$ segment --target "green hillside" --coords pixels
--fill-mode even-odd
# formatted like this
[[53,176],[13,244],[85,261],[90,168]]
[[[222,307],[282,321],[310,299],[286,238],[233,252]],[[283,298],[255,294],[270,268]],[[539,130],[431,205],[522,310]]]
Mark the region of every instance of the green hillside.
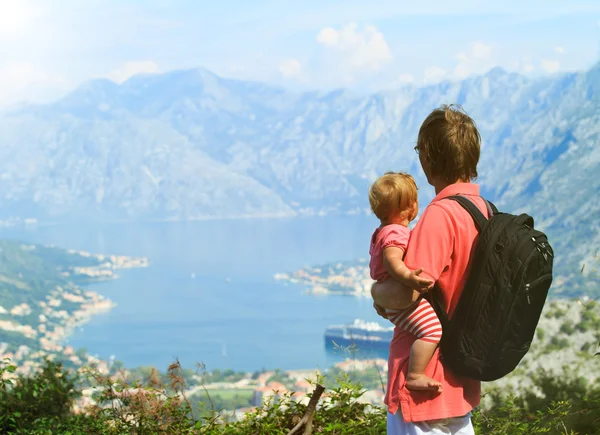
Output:
[[63,345],[65,339],[73,328],[87,320],[93,313],[109,309],[112,305],[111,301],[94,292],[85,290],[79,286],[116,277],[115,270],[128,267],[143,266],[147,263],[145,259],[131,259],[126,257],[95,255],[84,252],[69,251],[53,247],[30,245],[12,241],[0,241],[0,355],[23,364],[22,371],[28,373],[45,358],[59,356],[76,366],[84,363],[87,358],[83,354]]

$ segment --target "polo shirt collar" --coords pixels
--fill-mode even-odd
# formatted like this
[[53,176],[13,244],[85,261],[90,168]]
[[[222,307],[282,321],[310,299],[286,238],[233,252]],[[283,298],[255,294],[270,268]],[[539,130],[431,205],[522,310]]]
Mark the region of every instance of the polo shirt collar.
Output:
[[470,183],[456,183],[448,186],[441,191],[431,202],[436,202],[447,197],[455,195],[467,195],[480,196],[480,188],[478,184]]

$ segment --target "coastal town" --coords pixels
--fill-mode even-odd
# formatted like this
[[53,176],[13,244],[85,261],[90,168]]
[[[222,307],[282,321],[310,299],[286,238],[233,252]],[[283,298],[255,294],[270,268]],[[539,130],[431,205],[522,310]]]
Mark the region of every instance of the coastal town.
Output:
[[[118,278],[116,271],[131,268],[147,267],[149,263],[147,258],[134,258],[122,256],[93,254],[83,251],[68,250],[63,252],[77,263],[80,258],[85,266],[69,266],[66,271],[62,265],[57,266],[55,274],[44,277],[47,283],[56,283],[50,288],[37,288],[41,300],[30,300],[11,306],[0,306],[0,333],[12,337],[12,341],[0,341],[0,359],[4,361],[8,359],[18,367],[12,376],[29,375],[39,369],[44,360],[53,360],[58,359],[75,368],[94,365],[102,373],[109,373],[111,362],[103,360],[65,344],[66,340],[73,330],[87,322],[93,315],[111,310],[114,306],[113,302],[96,292],[83,289],[77,282],[94,282]],[[0,282],[21,290],[32,290],[32,285],[20,274],[14,277],[4,275],[0,276]],[[63,253],[52,247],[39,247],[32,245],[22,245],[12,248],[33,255],[37,251],[44,255]]]
[[370,277],[369,268],[367,260],[361,259],[361,260],[350,262],[340,262],[313,267],[304,268],[292,273],[279,273],[274,275],[275,280],[306,286],[308,293],[315,294],[342,294],[360,296],[369,296],[371,287],[374,281]]
[[[270,370],[265,371],[254,377],[249,373],[241,379],[234,382],[218,382],[203,384],[201,376],[195,379],[199,383],[185,392],[187,398],[217,397],[227,392],[237,393],[248,398],[248,405],[227,410],[233,419],[241,419],[244,415],[269,402],[279,401],[288,399],[306,405],[308,402],[318,380],[328,376],[344,373],[349,375],[374,371],[379,373],[385,379],[387,367],[387,361],[383,359],[368,359],[364,360],[352,359],[347,359],[324,371],[316,369],[290,370],[283,372]],[[364,390],[364,394],[357,401],[374,405],[381,405],[384,394],[383,386],[373,377],[373,385]],[[327,390],[322,396],[321,405],[326,404],[328,395]]]
[[[261,374],[253,386],[252,395],[252,407],[235,409],[234,415],[239,419],[246,413],[251,412],[268,401],[279,400],[284,397],[290,397],[291,400],[307,405],[316,383],[318,377],[324,374],[316,370],[290,370],[285,373],[290,380],[288,385],[275,381],[268,381],[275,373],[270,371]],[[387,361],[382,359],[364,360],[349,359],[336,364],[332,367],[346,373],[363,372],[369,369],[379,370],[383,377],[387,377]],[[380,385],[378,388],[365,389],[363,394],[357,401],[375,405],[383,404],[384,390]],[[328,395],[327,390],[322,396],[321,405],[327,404]],[[210,393],[210,384],[206,389]]]
[[64,272],[64,276],[69,276],[93,278],[97,280],[114,279],[118,278],[116,271],[118,270],[136,268],[143,268],[148,267],[149,263],[148,259],[144,257],[137,258],[124,256],[111,255],[93,254],[83,251],[68,250],[67,252],[72,255],[78,255],[85,258],[91,257],[98,261],[98,265],[85,267],[73,267],[70,272]]

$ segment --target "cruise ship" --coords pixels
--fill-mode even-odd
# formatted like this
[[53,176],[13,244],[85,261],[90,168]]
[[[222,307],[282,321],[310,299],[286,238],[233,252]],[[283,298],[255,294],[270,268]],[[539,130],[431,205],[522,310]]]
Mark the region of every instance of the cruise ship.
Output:
[[394,326],[384,327],[376,322],[369,322],[359,319],[355,319],[353,324],[339,325],[333,325],[328,327],[325,332],[325,341],[326,347],[335,347],[335,345],[344,346],[354,345],[358,348],[367,349],[367,348],[382,349],[387,349],[393,336]]

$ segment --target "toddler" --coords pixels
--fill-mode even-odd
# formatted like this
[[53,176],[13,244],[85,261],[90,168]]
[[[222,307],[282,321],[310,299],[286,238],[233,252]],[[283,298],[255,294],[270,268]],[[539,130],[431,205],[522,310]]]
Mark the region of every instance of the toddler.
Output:
[[[373,233],[370,246],[370,268],[371,278],[376,281],[382,281],[391,277],[399,281],[409,288],[422,292],[427,291],[434,283],[420,277],[421,269],[414,271],[409,270],[403,261],[410,235],[408,224],[415,219],[418,213],[417,187],[413,178],[409,174],[388,172],[374,182],[369,191],[369,201],[373,212],[382,223]],[[436,313],[425,298],[420,296],[419,300],[400,310],[384,306],[386,317],[398,327],[415,335],[417,339],[411,347],[406,385],[408,389],[441,391],[441,384],[425,375],[425,370],[434,353],[442,335],[442,328]]]

